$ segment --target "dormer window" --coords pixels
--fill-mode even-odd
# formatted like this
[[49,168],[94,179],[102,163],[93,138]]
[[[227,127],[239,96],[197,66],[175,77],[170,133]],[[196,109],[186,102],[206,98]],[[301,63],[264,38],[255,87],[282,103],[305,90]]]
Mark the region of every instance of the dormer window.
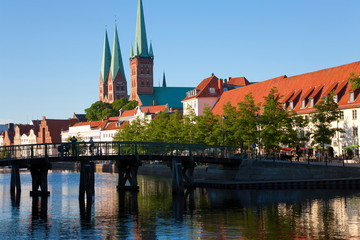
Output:
[[305,103],[305,99],[302,99],[301,102],[301,108],[305,108],[306,107]]
[[286,104],[287,106],[286,102],[284,103],[283,104],[283,109],[286,110]]
[[349,102],[354,102],[354,92],[349,92]]
[[215,93],[215,88],[209,88],[210,95],[211,94],[215,94],[216,92]]
[[335,103],[338,103],[338,95],[336,93],[334,96],[334,99],[333,99]]
[[294,108],[293,101],[290,101],[290,109],[293,110]]
[[312,97],[310,100],[310,107],[313,107],[314,105],[314,99]]

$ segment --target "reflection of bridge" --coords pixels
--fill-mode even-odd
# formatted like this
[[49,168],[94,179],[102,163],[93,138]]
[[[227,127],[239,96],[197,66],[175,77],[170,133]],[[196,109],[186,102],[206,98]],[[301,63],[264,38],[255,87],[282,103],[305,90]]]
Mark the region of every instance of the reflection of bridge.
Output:
[[162,160],[171,164],[173,185],[173,193],[184,193],[184,188],[193,186],[193,174],[196,163],[206,163],[228,165],[236,165],[240,163],[240,160],[232,157],[237,149],[235,147],[188,144],[162,143],[132,142],[107,142],[93,143],[78,142],[74,143],[57,143],[25,145],[4,146],[0,147],[0,166],[8,166],[12,168],[11,175],[11,192],[13,193],[21,191],[19,168],[29,168],[32,176],[32,194],[37,195],[48,195],[47,180],[47,174],[53,162],[80,162],[80,176],[79,197],[83,198],[85,194],[89,197],[94,195],[94,162],[98,161],[111,160],[115,161],[119,172],[118,187],[119,190],[138,190],[137,175],[138,168],[143,161],[156,160]]

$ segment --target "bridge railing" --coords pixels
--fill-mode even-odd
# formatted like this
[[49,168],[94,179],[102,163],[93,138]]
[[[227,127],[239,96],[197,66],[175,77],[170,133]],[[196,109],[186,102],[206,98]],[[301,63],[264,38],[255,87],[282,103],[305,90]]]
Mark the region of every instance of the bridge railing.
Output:
[[22,145],[0,146],[0,161],[19,159],[30,159],[41,158],[58,157],[63,158],[67,157],[88,156],[100,156],[123,155],[137,155],[160,156],[190,156],[218,158],[232,158],[236,152],[239,152],[239,148],[230,146],[220,146],[191,144],[142,142],[77,142],[75,143],[58,143],[36,144]]

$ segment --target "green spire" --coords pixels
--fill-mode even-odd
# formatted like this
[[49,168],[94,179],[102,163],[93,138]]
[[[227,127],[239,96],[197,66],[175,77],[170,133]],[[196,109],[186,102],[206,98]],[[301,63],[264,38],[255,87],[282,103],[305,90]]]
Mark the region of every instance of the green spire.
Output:
[[150,41],[150,45],[149,56],[152,57],[153,57],[153,51],[152,44]]
[[133,46],[131,43],[130,57],[131,58],[135,57],[134,56]]
[[146,34],[145,24],[144,15],[143,11],[142,0],[139,0],[138,2],[137,19],[136,29],[135,44],[135,48],[139,48],[138,49],[135,53],[135,56],[142,56],[147,57],[149,56],[148,51],[147,39]]
[[103,83],[107,80],[110,68],[111,60],[111,54],[108,39],[107,32],[105,29],[105,34],[104,43],[102,60],[101,71],[101,76]]
[[123,65],[120,47],[118,39],[118,37],[116,25],[115,26],[115,30],[113,46],[113,51],[112,55],[110,71],[111,71],[112,79],[114,81],[116,76],[118,72],[120,70],[124,77],[125,78],[124,68]]
[[163,82],[162,87],[166,87],[166,83],[165,72],[163,72]]

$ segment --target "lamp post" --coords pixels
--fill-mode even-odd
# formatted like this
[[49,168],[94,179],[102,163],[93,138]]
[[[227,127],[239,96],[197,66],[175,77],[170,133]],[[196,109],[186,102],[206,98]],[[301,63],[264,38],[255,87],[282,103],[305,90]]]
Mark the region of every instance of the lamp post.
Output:
[[225,144],[225,140],[224,125],[224,119],[226,119],[226,118],[222,113],[222,143],[223,147]]
[[258,133],[258,141],[259,157],[259,161],[261,158],[261,152],[260,137],[260,127],[259,118],[260,114],[258,112],[257,114],[256,112],[255,117],[257,117]]

